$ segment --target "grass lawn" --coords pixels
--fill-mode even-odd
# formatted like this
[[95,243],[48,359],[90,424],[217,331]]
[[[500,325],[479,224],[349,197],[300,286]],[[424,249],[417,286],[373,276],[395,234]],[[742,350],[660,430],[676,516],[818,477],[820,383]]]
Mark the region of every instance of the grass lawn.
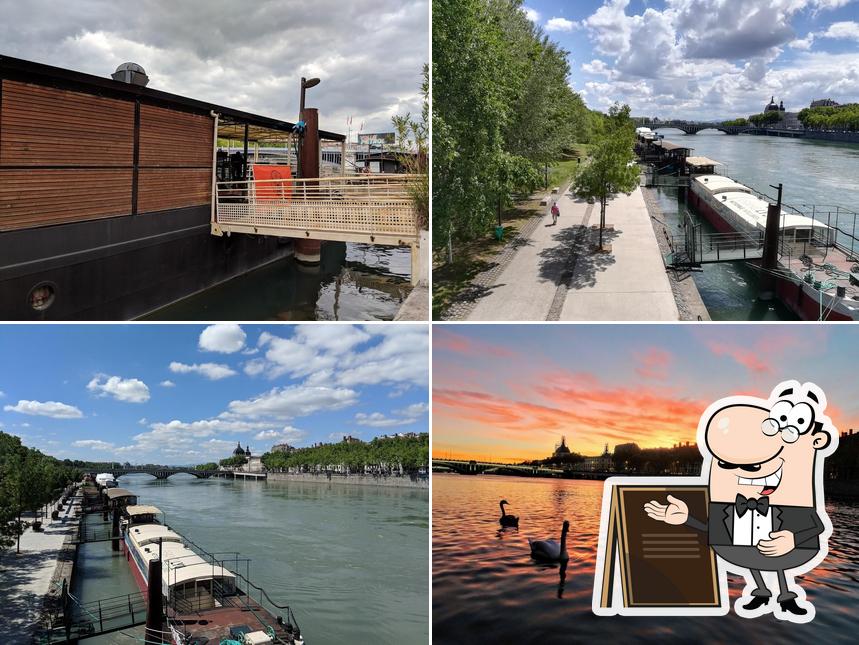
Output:
[[[502,212],[503,238],[500,242],[495,238],[494,227],[483,236],[465,243],[460,243],[454,246],[454,261],[450,264],[446,264],[446,252],[442,249],[435,252],[433,257],[432,296],[433,319],[438,319],[441,314],[470,283],[478,274],[490,268],[495,255],[504,247],[509,240],[516,236],[523,225],[535,215],[546,213],[547,207],[539,204],[546,191],[540,190],[533,195],[521,197],[509,208]],[[549,167],[549,189],[566,185],[575,175],[578,164],[575,158],[560,161]],[[583,162],[586,154],[586,146],[577,144],[575,152],[581,155]]]

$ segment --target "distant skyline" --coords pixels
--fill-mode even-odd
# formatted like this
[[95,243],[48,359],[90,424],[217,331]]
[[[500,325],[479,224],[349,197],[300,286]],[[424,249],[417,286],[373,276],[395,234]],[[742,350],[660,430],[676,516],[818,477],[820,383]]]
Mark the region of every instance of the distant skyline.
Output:
[[827,412],[840,432],[859,426],[859,398],[854,374],[859,358],[859,331],[850,326],[790,325],[552,325],[446,325],[433,330],[433,457],[474,458],[513,461],[548,457],[563,434],[570,449],[590,456],[602,453],[604,445],[634,442],[643,448],[669,447],[678,442],[694,442],[699,416],[712,401],[733,394],[768,396],[773,385],[788,379],[816,382],[826,392],[829,403]]
[[630,104],[633,116],[703,120],[743,117],[760,112],[773,95],[791,112],[804,108],[814,99],[831,98],[841,103],[859,101],[859,0],[583,0],[573,3],[562,0],[527,0],[522,7],[531,20],[571,53],[570,85],[580,93],[589,107],[604,111],[615,101]]
[[319,442],[334,442],[349,434],[366,441],[383,434],[428,431],[428,329],[419,325],[224,325],[0,325],[0,356],[4,357],[0,380],[0,430],[20,437],[24,444],[59,458],[139,463],[196,464],[227,458],[239,442],[259,455],[281,441],[300,447]]

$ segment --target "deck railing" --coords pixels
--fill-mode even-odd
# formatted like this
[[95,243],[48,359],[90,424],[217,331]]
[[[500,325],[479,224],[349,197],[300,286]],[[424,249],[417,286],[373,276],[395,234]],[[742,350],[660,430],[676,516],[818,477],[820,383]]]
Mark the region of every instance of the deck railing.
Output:
[[419,175],[391,174],[364,175],[299,179],[290,178],[217,183],[217,206],[213,228],[217,232],[255,232],[266,234],[336,240],[340,236],[345,241],[374,241],[384,244],[409,244],[418,236],[417,216],[413,203],[412,193],[417,183],[425,179]]

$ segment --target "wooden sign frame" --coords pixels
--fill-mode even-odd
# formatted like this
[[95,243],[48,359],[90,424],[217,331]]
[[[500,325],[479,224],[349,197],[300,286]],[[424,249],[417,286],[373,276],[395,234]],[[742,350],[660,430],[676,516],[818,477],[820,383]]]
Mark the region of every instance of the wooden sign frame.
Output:
[[[710,593],[709,599],[685,603],[649,602],[636,597],[631,579],[633,566],[630,555],[630,543],[627,501],[624,492],[651,493],[651,499],[664,500],[669,493],[676,496],[685,492],[703,496],[704,508],[709,506],[709,488],[697,478],[676,477],[668,485],[655,478],[610,478],[605,484],[593,598],[593,611],[599,615],[722,615],[728,612],[726,575],[718,567],[715,552],[708,546],[706,532],[697,540],[688,542],[688,546],[697,544],[700,551],[702,541],[707,551],[704,562],[708,577],[705,589],[701,588],[703,597]],[[657,555],[652,557],[678,558],[691,557],[699,559],[700,555]],[[654,524],[656,537],[661,525]],[[692,538],[678,533],[677,538]],[[694,529],[688,528],[689,534],[695,533]],[[655,549],[668,550],[671,546]],[[667,540],[671,545],[676,540]],[[619,596],[616,587],[621,587]]]

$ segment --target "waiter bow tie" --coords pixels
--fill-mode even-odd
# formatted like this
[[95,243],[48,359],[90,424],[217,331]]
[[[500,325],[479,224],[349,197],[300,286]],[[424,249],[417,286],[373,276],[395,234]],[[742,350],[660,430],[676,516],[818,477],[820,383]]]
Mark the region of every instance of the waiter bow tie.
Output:
[[762,515],[767,515],[770,503],[769,498],[765,496],[757,499],[753,498],[748,499],[741,494],[737,494],[735,502],[735,508],[738,516],[741,517],[745,514],[747,510],[756,510]]

